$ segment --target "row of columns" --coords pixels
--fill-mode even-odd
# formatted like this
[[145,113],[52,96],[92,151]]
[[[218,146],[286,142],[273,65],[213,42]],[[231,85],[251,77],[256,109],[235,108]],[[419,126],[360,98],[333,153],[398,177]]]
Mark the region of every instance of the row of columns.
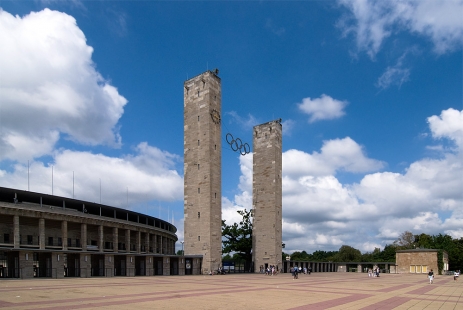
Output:
[[[159,244],[161,254],[175,254],[175,241],[165,236],[150,233],[146,232],[145,243],[145,252],[149,252],[150,245],[153,245],[153,252],[156,253],[157,245]],[[142,231],[134,231],[136,235],[136,251],[131,251],[131,236],[132,230],[128,229],[125,229],[125,240],[126,252],[132,252],[141,253],[141,237]],[[20,223],[18,214],[13,216],[14,244],[14,248],[17,249],[21,247],[20,240]],[[45,229],[45,219],[40,218],[38,227],[39,229],[39,249],[45,249],[46,240]],[[62,250],[68,250],[68,245],[67,241],[68,237],[68,222],[63,220],[61,222]],[[99,253],[104,251],[104,225],[98,225],[98,238],[97,243]],[[87,250],[87,223],[81,223],[81,247],[83,251]],[[116,227],[112,227],[112,232],[113,252],[119,252],[118,246],[119,240],[119,229]]]
[[336,272],[337,270],[337,265],[336,263],[324,262],[292,262],[292,264],[290,264],[290,268],[295,266],[303,268],[308,268],[306,269],[312,268],[312,272]]

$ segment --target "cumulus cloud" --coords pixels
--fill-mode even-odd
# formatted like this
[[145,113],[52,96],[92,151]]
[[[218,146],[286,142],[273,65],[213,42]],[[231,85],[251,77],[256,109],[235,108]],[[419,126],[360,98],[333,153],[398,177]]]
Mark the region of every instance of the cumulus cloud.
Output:
[[[463,111],[448,109],[437,115],[427,118],[432,138],[455,141],[456,148],[437,159],[423,158],[412,163],[402,173],[386,171],[377,172],[385,167],[385,163],[367,157],[363,148],[349,137],[325,141],[321,149],[310,154],[299,150],[289,150],[283,153],[283,240],[286,252],[305,250],[309,252],[317,250],[338,250],[341,245],[347,244],[363,251],[373,251],[375,247],[381,248],[391,243],[404,231],[433,234],[446,233],[455,238],[463,237],[463,168],[461,141],[463,137],[462,119]],[[237,209],[251,206],[252,180],[252,158],[243,156],[240,160],[241,173],[239,189],[241,194],[236,194],[234,200],[224,203],[225,215],[232,223]],[[344,184],[335,176],[338,171],[365,174],[358,183]]]
[[431,130],[432,136],[437,139],[447,138],[455,142],[456,146],[460,149],[460,153],[463,148],[463,111],[458,111],[454,109],[449,109],[442,112],[440,116],[435,115],[428,118],[428,122]]
[[343,18],[338,24],[346,35],[354,33],[358,50],[366,52],[373,59],[380,49],[385,39],[398,32],[405,31],[425,37],[432,41],[435,53],[442,54],[461,47],[463,34],[463,0],[436,1],[432,0],[424,0],[416,1],[412,0],[394,1],[364,0],[337,0],[342,5],[348,8],[351,14]]
[[348,136],[347,138],[329,140],[324,142],[320,152],[314,152],[310,154],[297,150],[289,150],[283,153],[283,166],[284,174],[294,176],[308,175],[311,176],[321,176],[332,175],[339,171],[345,171],[354,173],[358,173],[376,171],[383,168],[385,164],[378,160],[368,158],[365,153],[363,147],[358,144]]
[[58,140],[63,137],[78,143],[89,145],[105,144],[116,148],[122,143],[117,126],[127,100],[97,72],[91,58],[93,49],[87,45],[85,36],[76,24],[76,20],[67,14],[47,9],[21,17],[12,15],[0,9],[0,40],[2,47],[0,51],[0,100],[2,104],[2,131],[0,135],[0,160],[8,159],[23,161],[37,157],[50,154]]
[[181,159],[177,156],[150,146],[145,143],[140,143],[136,149],[136,154],[120,158],[111,157],[101,154],[94,154],[87,152],[79,152],[67,150],[56,152],[54,156],[53,168],[38,161],[31,162],[29,167],[27,165],[16,164],[13,171],[9,172],[0,170],[0,182],[1,186],[52,194],[52,181],[53,179],[53,194],[58,196],[71,197],[78,199],[96,202],[100,202],[100,188],[101,190],[101,203],[119,207],[135,206],[140,203],[153,200],[164,201],[178,201],[183,199],[183,177],[179,175],[175,169],[176,165],[180,164]]
[[322,94],[320,98],[311,99],[310,97],[302,99],[302,103],[297,104],[300,111],[310,116],[309,123],[321,120],[327,120],[336,119],[341,117],[345,114],[344,110],[343,110],[348,103],[347,101],[342,101],[334,99],[329,96]]
[[222,198],[222,219],[226,220],[227,224],[230,224],[241,221],[241,217],[236,211],[245,209],[249,210],[252,209],[252,177],[253,179],[252,170],[253,164],[252,153],[248,154],[248,155],[239,157],[241,174],[238,185],[239,193],[235,195],[233,201],[225,197]]

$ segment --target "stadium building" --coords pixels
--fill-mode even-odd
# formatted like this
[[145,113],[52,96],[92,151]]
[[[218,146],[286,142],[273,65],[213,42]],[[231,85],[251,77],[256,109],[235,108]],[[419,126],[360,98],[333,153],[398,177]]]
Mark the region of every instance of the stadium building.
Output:
[[178,239],[175,226],[161,219],[128,210],[80,200],[8,188],[0,187],[0,278],[23,278],[46,277],[53,278],[76,277],[92,277],[177,275],[200,274],[202,259],[202,255],[175,256],[175,244]]

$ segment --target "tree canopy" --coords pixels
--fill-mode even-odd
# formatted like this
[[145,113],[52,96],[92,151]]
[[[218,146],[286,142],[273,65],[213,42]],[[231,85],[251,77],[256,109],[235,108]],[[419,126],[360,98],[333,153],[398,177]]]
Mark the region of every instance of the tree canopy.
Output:
[[228,254],[232,252],[240,258],[248,262],[252,262],[252,223],[251,219],[252,215],[252,210],[247,211],[246,209],[237,211],[242,217],[242,219],[239,224],[235,223],[231,225],[227,225],[225,220],[222,220],[222,233],[223,239],[222,243],[223,247],[222,252]]

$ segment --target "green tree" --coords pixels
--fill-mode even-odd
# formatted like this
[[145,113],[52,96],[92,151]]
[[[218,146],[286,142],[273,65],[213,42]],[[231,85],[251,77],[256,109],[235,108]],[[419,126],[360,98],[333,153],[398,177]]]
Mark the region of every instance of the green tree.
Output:
[[422,233],[422,234],[414,236],[416,246],[420,248],[426,248],[428,249],[433,248],[433,242],[434,244],[433,238],[432,236]]
[[250,263],[252,260],[252,221],[251,223],[252,210],[247,211],[246,209],[237,211],[242,217],[242,219],[239,224],[235,223],[231,225],[227,225],[225,220],[222,220],[222,235],[224,239],[222,243],[223,247],[223,253],[229,253],[233,252],[238,257]]
[[349,262],[360,261],[362,257],[360,250],[359,250],[347,245],[343,245],[335,256],[334,259],[339,262]]
[[305,251],[300,252],[296,251],[291,254],[291,260],[294,261],[306,261],[310,260],[310,258],[309,254]]
[[386,245],[384,249],[380,254],[380,257],[381,261],[388,262],[394,262],[396,259],[396,251],[397,249],[395,245]]

